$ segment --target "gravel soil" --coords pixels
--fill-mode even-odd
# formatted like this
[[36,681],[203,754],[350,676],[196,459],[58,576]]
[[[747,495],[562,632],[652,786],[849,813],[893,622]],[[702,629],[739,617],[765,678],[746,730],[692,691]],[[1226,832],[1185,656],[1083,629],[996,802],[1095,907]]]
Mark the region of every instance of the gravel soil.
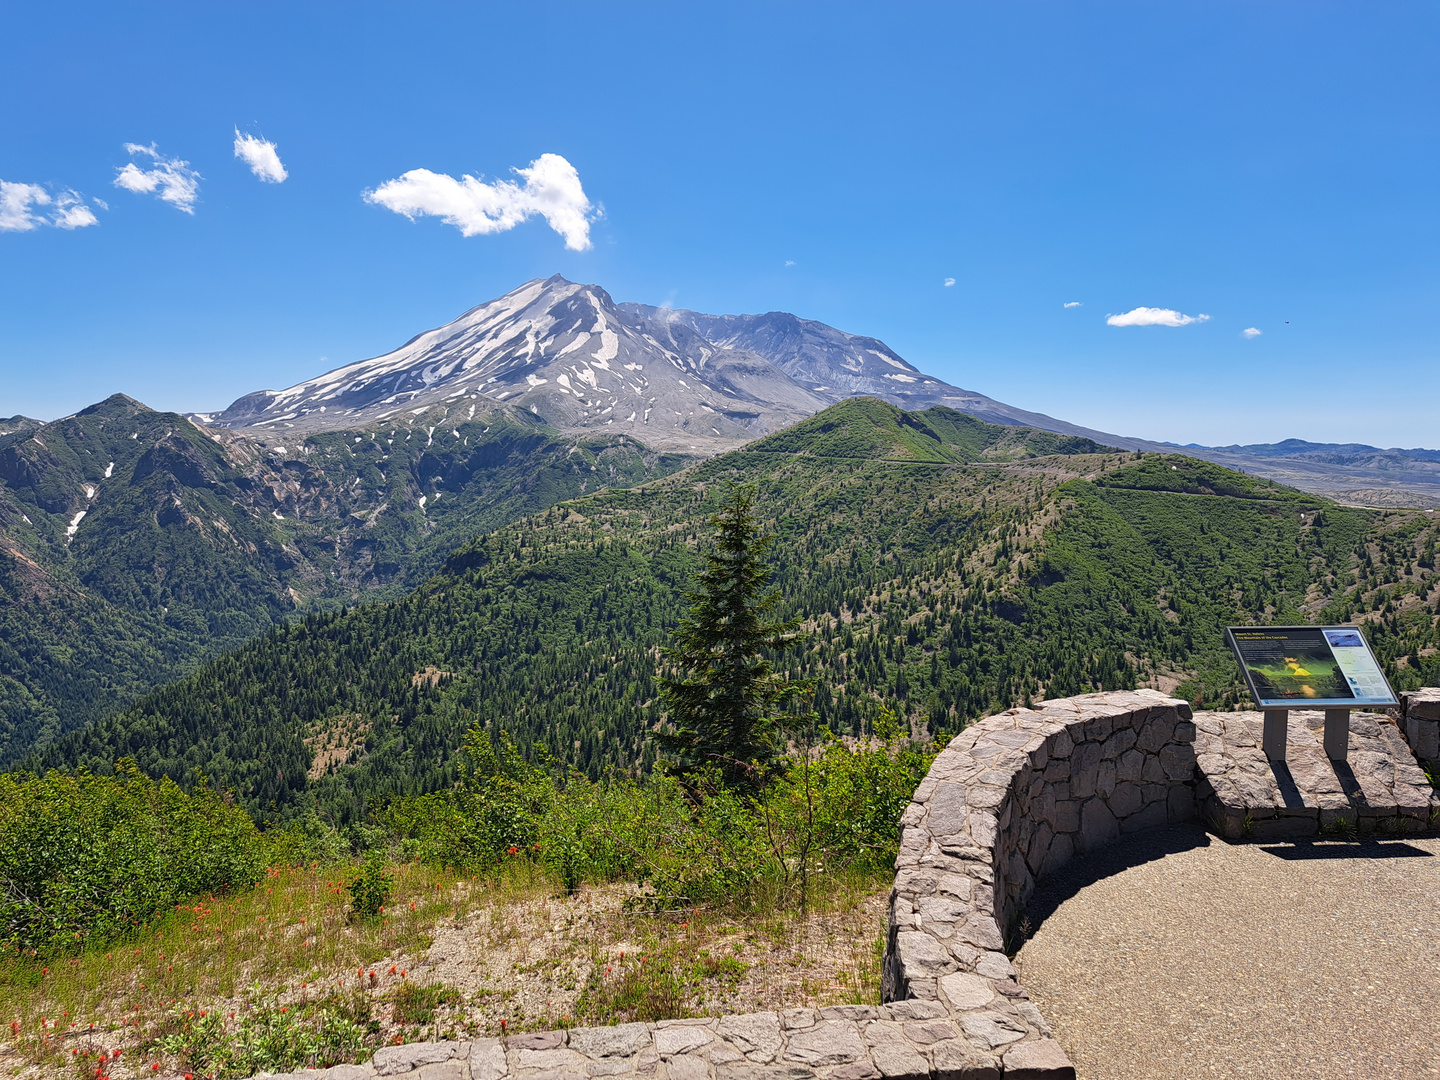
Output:
[[1234,845],[1187,827],[1127,839],[1042,883],[1028,910],[1031,935],[1015,960],[1019,975],[1084,1080],[1164,1080],[1168,1078],[1365,1078],[1411,1080],[1440,1075],[1440,840],[1433,837]]

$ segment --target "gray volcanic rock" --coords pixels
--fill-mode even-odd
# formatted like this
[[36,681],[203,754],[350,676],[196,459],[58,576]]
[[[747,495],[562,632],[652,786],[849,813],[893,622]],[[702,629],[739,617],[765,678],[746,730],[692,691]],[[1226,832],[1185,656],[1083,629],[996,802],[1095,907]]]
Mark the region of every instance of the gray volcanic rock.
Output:
[[941,404],[994,424],[1032,426],[1054,432],[1091,438],[1105,445],[1118,446],[1117,437],[1002,403],[977,392],[959,388],[919,371],[878,339],[846,333],[826,324],[778,311],[755,315],[711,315],[683,309],[667,309],[634,303],[621,303],[621,312],[651,327],[656,337],[667,335],[678,352],[697,339],[707,347],[745,350],[758,354],[829,403],[859,395],[876,396],[906,410],[920,410]]
[[654,334],[651,327],[623,315],[602,288],[571,283],[558,276],[534,280],[383,356],[350,364],[282,391],[263,391],[244,396],[218,415],[197,415],[202,422],[232,428],[335,430],[418,412],[432,406],[504,402],[532,412],[554,428],[571,432],[590,430],[630,434],[653,446],[690,450],[718,450],[772,432],[812,414],[830,403],[752,352],[715,347],[689,337],[678,352],[673,334]]

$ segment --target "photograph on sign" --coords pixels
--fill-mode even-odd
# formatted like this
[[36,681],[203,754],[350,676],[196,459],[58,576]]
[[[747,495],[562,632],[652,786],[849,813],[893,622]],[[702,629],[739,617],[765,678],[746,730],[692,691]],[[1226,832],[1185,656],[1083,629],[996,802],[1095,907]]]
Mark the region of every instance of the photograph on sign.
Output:
[[1252,695],[1261,708],[1290,707],[1366,707],[1395,705],[1397,700],[1360,631],[1353,627],[1231,627],[1226,634],[1244,673]]

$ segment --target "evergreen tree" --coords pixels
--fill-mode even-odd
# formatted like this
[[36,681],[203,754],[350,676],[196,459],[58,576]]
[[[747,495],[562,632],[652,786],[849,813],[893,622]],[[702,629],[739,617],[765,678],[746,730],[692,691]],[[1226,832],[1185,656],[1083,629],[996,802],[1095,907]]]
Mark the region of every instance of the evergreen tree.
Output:
[[762,560],[773,538],[760,535],[754,514],[755,486],[730,483],[727,501],[708,521],[715,530],[715,543],[687,596],[691,606],[663,653],[680,677],[659,679],[672,730],[658,735],[661,745],[678,757],[677,771],[688,776],[713,766],[727,786],[755,791],[780,752],[776,712],[806,689],[806,685],[777,675],[767,654],[794,646],[796,621],[777,621],[773,617],[781,599],[778,590],[767,590],[771,572]]

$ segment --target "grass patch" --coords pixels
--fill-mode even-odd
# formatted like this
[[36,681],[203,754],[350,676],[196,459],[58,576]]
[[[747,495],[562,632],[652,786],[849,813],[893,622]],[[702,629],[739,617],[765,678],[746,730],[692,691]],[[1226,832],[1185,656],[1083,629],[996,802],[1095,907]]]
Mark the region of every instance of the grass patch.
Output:
[[400,1017],[385,1016],[379,1004],[411,981],[410,972],[379,963],[392,954],[424,952],[438,923],[451,921],[489,896],[510,897],[518,888],[512,877],[485,883],[412,863],[395,868],[392,903],[374,918],[354,919],[349,909],[347,887],[360,871],[357,865],[270,869],[255,888],[232,895],[209,894],[177,905],[123,941],[89,948],[70,956],[30,955],[13,946],[0,960],[0,1017],[11,1026],[11,1049],[31,1064],[54,1064],[91,1052],[122,1050],[168,1069],[190,1062],[189,1072],[226,1074],[227,1065],[202,1066],[217,1053],[212,1044],[252,1046],[245,1061],[297,1064],[367,1058],[375,1046],[426,1023],[402,1008]]
[[406,980],[389,995],[393,1006],[393,1016],[396,1023],[414,1025],[429,1025],[435,1021],[437,1012],[442,1006],[453,1006],[463,1003],[463,993],[443,984],[420,984]]

